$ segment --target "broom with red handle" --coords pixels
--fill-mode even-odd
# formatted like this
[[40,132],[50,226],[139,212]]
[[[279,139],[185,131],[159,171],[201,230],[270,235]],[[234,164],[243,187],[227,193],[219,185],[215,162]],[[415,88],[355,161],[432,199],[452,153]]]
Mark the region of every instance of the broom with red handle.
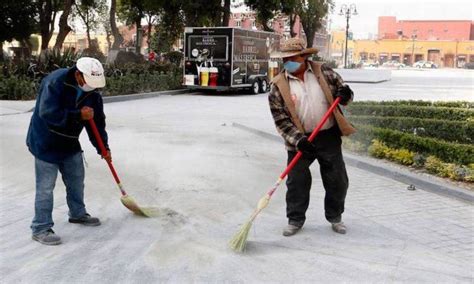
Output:
[[[111,161],[106,159],[107,164],[122,195],[121,197],[121,201],[124,206],[136,214],[144,216],[149,217],[146,211],[139,206],[138,205],[131,196],[128,195],[124,189],[121,183],[117,173]],[[107,156],[107,151],[105,147],[99,132],[93,119],[89,119],[88,121],[103,157]]]

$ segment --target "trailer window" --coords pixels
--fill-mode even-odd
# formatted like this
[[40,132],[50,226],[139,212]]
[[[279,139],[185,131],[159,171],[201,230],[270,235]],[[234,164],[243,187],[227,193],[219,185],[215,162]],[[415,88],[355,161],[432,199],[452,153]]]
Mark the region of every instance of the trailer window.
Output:
[[[211,36],[191,35],[190,37],[189,35],[188,53],[190,56],[189,60],[193,61],[200,60],[210,60],[211,58],[215,61],[228,61],[228,37],[223,35],[221,36],[215,35]],[[192,50],[197,50],[198,56],[193,56],[197,52]]]

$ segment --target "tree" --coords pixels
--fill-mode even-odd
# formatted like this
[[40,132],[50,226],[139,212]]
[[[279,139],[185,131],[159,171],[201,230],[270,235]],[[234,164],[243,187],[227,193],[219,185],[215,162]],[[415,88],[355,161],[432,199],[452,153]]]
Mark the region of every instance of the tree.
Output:
[[32,33],[36,32],[37,24],[38,22],[36,18],[37,10],[37,6],[29,0],[17,0],[13,1],[2,1],[0,5],[0,60],[3,60],[3,42],[6,41],[10,42],[14,39],[25,44]]
[[230,7],[231,5],[231,0],[224,0],[223,13],[222,26],[229,26],[230,17],[231,11]]
[[145,0],[118,0],[117,4],[118,8],[118,15],[120,19],[124,21],[128,25],[134,24],[136,28],[136,32],[135,51],[138,55],[140,53],[141,45],[141,35],[142,31],[141,25],[141,21],[144,16],[144,10]]
[[97,30],[101,21],[100,20],[107,12],[106,0],[79,0],[74,3],[74,14],[79,17],[82,21],[86,29],[87,38],[89,47],[91,44],[91,31]]
[[299,17],[304,31],[306,35],[307,45],[308,47],[312,47],[314,43],[314,37],[317,30],[322,27],[321,21],[334,6],[334,0],[298,0],[295,8],[295,12]]
[[183,11],[185,19],[185,25],[193,27],[210,26],[219,26],[222,22],[222,14],[221,12],[223,9],[221,5],[221,0],[195,0],[191,1],[181,0],[181,8]]
[[256,12],[256,21],[263,26],[265,31],[273,31],[272,27],[270,27],[270,22],[282,8],[281,4],[281,0],[245,0],[245,4],[249,7]]
[[60,18],[59,25],[59,31],[54,48],[59,50],[61,49],[65,39],[68,34],[73,29],[69,26],[68,21],[68,19],[72,9],[72,5],[73,5],[75,1],[73,0],[64,0],[64,5],[62,10],[63,12]]
[[54,26],[57,14],[60,10],[62,1],[58,0],[39,0],[35,3],[37,3],[37,10],[39,15],[40,33],[42,38],[41,49],[43,51],[47,49],[52,35],[54,31]]
[[182,9],[180,0],[170,0],[163,3],[162,9],[162,13],[157,27],[157,31],[152,38],[151,45],[154,50],[161,52],[167,52],[171,50],[172,46],[176,40],[180,37],[184,29],[185,22],[184,15]]
[[289,17],[290,33],[290,37],[294,37],[297,35],[294,29],[295,27],[296,20],[298,16],[295,12],[296,6],[296,5],[299,0],[282,0],[281,3],[281,12]]
[[112,45],[112,49],[118,49],[123,42],[123,38],[118,29],[116,23],[116,14],[117,0],[111,0],[111,5],[109,14],[110,20],[110,27],[112,35],[113,35],[114,41]]
[[149,49],[151,44],[152,31],[152,27],[158,22],[160,15],[162,11],[163,3],[162,1],[157,1],[149,0],[144,3],[143,7],[143,11],[145,18],[147,22],[147,30],[146,34],[147,38],[147,45]]

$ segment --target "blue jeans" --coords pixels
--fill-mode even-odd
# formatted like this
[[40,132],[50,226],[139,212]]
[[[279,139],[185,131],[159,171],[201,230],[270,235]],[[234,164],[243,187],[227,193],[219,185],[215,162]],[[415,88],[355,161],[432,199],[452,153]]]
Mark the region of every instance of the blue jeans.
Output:
[[59,170],[62,176],[62,179],[66,187],[67,198],[67,202],[69,209],[69,216],[72,218],[82,218],[86,213],[84,201],[84,179],[85,175],[83,161],[81,151],[58,163],[51,163],[35,158],[36,191],[35,202],[35,216],[32,222],[31,227],[33,234],[38,234],[52,228],[54,224],[52,217],[54,199],[53,192]]

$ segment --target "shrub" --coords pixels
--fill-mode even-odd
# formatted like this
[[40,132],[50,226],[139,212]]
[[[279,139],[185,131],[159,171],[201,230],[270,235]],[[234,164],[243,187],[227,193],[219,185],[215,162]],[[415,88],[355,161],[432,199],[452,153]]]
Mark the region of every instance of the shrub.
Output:
[[384,143],[377,140],[373,140],[372,145],[368,149],[368,154],[377,158],[385,158],[396,162],[400,164],[407,165],[411,165],[414,163],[414,159],[415,153],[404,149],[392,149],[385,145]]
[[178,66],[180,65],[182,58],[183,60],[183,56],[182,52],[176,51],[170,51],[164,55],[165,59],[174,64]]
[[436,138],[448,141],[468,144],[473,142],[474,136],[474,121],[456,121],[432,119],[423,119],[407,117],[385,117],[363,116],[350,116],[350,120],[355,123],[402,131],[402,132],[415,134],[424,137],[429,137]]
[[426,106],[443,107],[466,108],[474,108],[474,102],[462,101],[451,101],[447,102],[439,101],[431,102],[433,101],[409,100],[399,100],[395,101],[360,101],[352,102],[351,105],[380,105],[403,106],[405,105],[410,106]]
[[342,146],[343,148],[353,152],[361,153],[363,152],[367,152],[367,145],[364,144],[358,141],[345,137],[343,137],[342,140]]
[[377,158],[386,158],[387,156],[388,150],[389,150],[387,146],[383,143],[378,140],[373,140],[372,144],[373,145],[369,146],[368,151],[369,155],[373,156]]
[[352,104],[345,109],[352,115],[378,116],[385,117],[402,117],[421,118],[430,119],[435,118],[439,120],[462,121],[474,121],[474,110],[463,108],[442,107],[420,106],[412,106],[402,105],[398,106],[390,105],[378,105],[374,104],[370,105]]
[[424,167],[426,161],[426,157],[423,155],[418,153],[417,152],[413,158],[413,162],[414,160],[413,166],[420,168]]
[[143,74],[129,74],[119,77],[112,77],[107,79],[107,84],[103,91],[103,95],[107,96],[111,96],[129,94],[144,92],[161,91],[165,90],[176,89],[181,86],[181,76],[177,76],[173,73],[164,74],[152,73],[145,73]]
[[38,86],[37,81],[31,80],[25,76],[16,76],[4,77],[0,76],[0,100],[28,100],[36,98],[36,93]]
[[386,143],[387,146],[398,149],[403,148],[417,153],[435,156],[446,162],[450,162],[464,164],[474,163],[474,145],[470,144],[461,144],[446,142],[438,139],[421,137],[394,130],[380,128],[363,125],[356,125],[358,132],[353,137],[355,140],[367,145],[369,145],[372,139],[377,139],[382,142]]
[[79,54],[72,48],[66,48],[63,53],[58,49],[50,49],[43,51],[40,57],[40,64],[39,68],[46,72],[50,72],[58,68],[65,68],[74,66],[75,62],[79,57]]

